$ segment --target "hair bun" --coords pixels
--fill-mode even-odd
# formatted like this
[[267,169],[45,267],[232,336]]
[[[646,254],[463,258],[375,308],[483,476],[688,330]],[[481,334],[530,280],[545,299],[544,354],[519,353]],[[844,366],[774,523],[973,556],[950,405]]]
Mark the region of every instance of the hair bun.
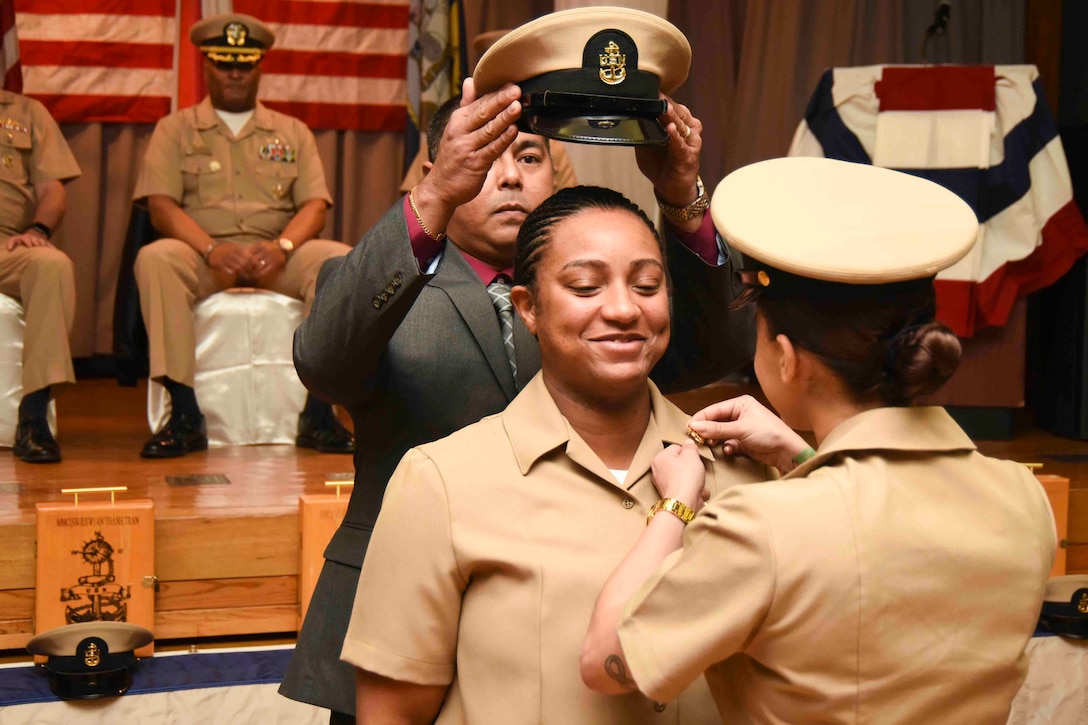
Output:
[[961,345],[959,339],[948,326],[934,319],[926,323],[902,330],[893,342],[889,352],[889,375],[887,399],[898,405],[908,405],[917,398],[936,391],[948,381],[958,366],[961,354]]

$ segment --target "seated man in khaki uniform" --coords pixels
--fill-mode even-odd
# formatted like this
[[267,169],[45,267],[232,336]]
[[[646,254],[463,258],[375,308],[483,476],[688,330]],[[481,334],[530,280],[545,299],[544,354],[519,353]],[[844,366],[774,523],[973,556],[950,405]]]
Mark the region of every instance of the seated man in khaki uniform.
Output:
[[[144,445],[142,457],[171,458],[207,447],[206,427],[195,396],[195,340],[192,304],[232,285],[265,288],[303,300],[309,314],[319,269],[327,259],[348,254],[349,245],[313,238],[323,229],[330,198],[313,134],[301,121],[266,108],[256,100],[261,73],[259,62],[275,40],[273,32],[255,17],[233,13],[208,17],[192,26],[189,37],[204,52],[204,76],[210,95],[202,103],[160,119],[151,138],[134,198],[147,198],[154,227],[165,237],[143,248],[136,259],[135,271],[149,343],[151,378],[164,384],[171,397],[171,420]],[[299,419],[297,445],[328,452],[353,453],[355,440],[337,421],[329,405],[310,396]]]
[[51,463],[61,461],[60,449],[45,421],[52,385],[75,382],[69,343],[75,308],[74,274],[71,260],[48,241],[67,208],[64,182],[80,175],[80,170],[55,121],[40,102],[6,91],[0,91],[0,238],[0,292],[20,300],[25,310],[25,329],[22,359],[23,388],[13,453],[27,463]]

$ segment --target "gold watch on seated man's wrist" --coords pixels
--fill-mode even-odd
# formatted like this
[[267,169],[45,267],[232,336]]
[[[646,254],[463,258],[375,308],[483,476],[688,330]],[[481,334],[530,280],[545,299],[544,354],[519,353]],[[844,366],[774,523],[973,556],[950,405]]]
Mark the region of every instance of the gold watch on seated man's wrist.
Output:
[[274,241],[276,245],[285,255],[285,257],[289,257],[296,246],[293,241],[285,237],[280,237]]
[[647,518],[647,526],[655,515],[662,511],[666,511],[676,516],[686,525],[694,518],[695,514],[693,509],[677,499],[671,498],[666,498],[660,500],[650,508]]
[[681,207],[677,207],[666,204],[655,192],[655,196],[659,207],[663,215],[674,224],[679,226],[706,212],[710,205],[710,200],[700,176],[696,177],[696,199],[688,205]]

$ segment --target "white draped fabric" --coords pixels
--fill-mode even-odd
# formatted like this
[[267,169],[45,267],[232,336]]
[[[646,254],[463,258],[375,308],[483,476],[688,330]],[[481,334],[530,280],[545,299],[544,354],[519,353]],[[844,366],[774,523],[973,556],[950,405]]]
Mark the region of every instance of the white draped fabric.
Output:
[[[0,446],[10,447],[13,443],[17,424],[18,408],[23,395],[22,374],[22,360],[25,323],[23,307],[16,299],[0,294],[0,339],[8,343],[0,346]],[[51,430],[56,434],[55,402],[50,401],[48,419]]]
[[[194,306],[194,323],[197,343],[195,393],[206,418],[210,445],[237,445],[294,443],[298,416],[305,402],[306,392],[294,369],[292,354],[293,332],[302,320],[302,302],[271,291],[251,289],[232,289],[212,295]],[[166,423],[170,413],[169,398],[161,384],[149,385],[148,418],[152,430],[157,431]]]

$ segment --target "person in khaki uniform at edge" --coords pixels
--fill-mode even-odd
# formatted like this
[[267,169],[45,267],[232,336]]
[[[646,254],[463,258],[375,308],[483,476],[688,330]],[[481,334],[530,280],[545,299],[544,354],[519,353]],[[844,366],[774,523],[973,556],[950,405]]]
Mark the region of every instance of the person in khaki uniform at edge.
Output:
[[[305,301],[307,315],[313,299],[319,267],[328,259],[348,254],[350,246],[313,237],[322,230],[331,200],[312,133],[301,121],[268,109],[256,100],[261,73],[259,63],[274,41],[274,34],[262,21],[244,14],[221,14],[201,20],[190,29],[190,38],[204,53],[204,77],[210,94],[201,104],[177,112],[159,121],[148,148],[134,197],[147,199],[154,227],[167,237],[142,248],[136,260],[135,271],[149,340],[151,377],[162,382],[171,396],[171,420],[146,443],[140,455],[155,458],[175,457],[207,447],[205,424],[194,394],[195,343],[192,304],[214,293],[239,284],[273,290]],[[353,453],[353,436],[338,423],[330,406],[310,395],[299,419],[297,444],[326,452]]]
[[[788,471],[781,480],[734,488],[710,501],[687,530],[674,516],[656,516],[603,589],[583,649],[581,669],[585,683],[599,691],[668,698],[704,672],[725,723],[1004,724],[1026,671],[1025,649],[1038,618],[1057,542],[1052,512],[1040,483],[1021,464],[984,457],[942,407],[911,407],[914,400],[942,386],[959,364],[960,342],[935,316],[934,275],[966,255],[978,235],[975,212],[953,193],[929,181],[887,169],[820,158],[787,158],[753,164],[730,174],[715,191],[710,212],[720,233],[747,256],[742,278],[755,296],[757,319],[756,375],[781,420],[750,398],[729,399],[696,413],[689,425],[705,440]],[[655,479],[663,493],[694,505],[703,486],[703,468],[694,446],[673,446],[654,460]],[[818,449],[809,449],[793,428],[813,431]]]
[[0,91],[0,237],[0,292],[20,300],[26,313],[22,366],[24,396],[19,407],[13,454],[28,463],[59,463],[62,455],[45,419],[53,385],[76,382],[69,343],[75,308],[74,274],[71,260],[48,241],[66,211],[65,182],[80,175],[80,170],[55,121],[40,102],[8,91]]

